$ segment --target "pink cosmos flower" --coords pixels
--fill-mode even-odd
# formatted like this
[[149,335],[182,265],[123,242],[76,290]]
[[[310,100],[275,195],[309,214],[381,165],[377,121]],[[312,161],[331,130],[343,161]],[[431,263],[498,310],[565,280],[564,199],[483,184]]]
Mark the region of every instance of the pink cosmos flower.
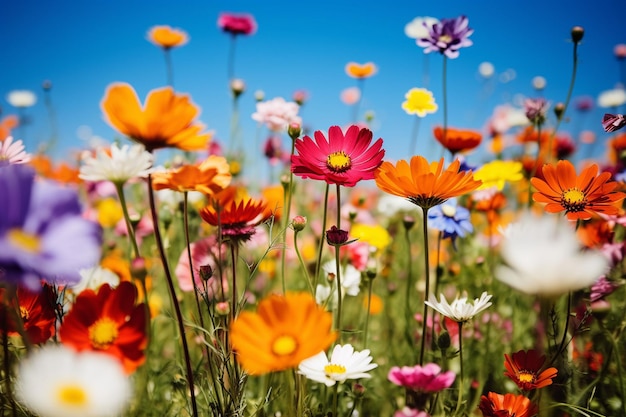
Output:
[[22,164],[30,162],[31,156],[25,152],[24,147],[22,140],[13,141],[13,136],[9,136],[5,139],[0,141],[0,166],[8,164]]
[[293,102],[287,102],[283,97],[278,97],[271,100],[256,103],[256,112],[252,114],[252,119],[258,122],[266,124],[269,130],[276,132],[284,132],[290,124],[295,122],[301,125],[302,121],[298,115],[299,107],[297,103]]
[[249,14],[241,14],[221,13],[217,23],[219,28],[223,31],[232,34],[233,36],[242,35],[251,35],[255,33],[257,29],[257,24],[253,16]]
[[340,98],[343,103],[347,105],[354,105],[360,100],[361,96],[361,90],[357,87],[350,87],[341,91]]
[[386,152],[382,148],[383,142],[381,138],[372,144],[373,133],[368,129],[352,125],[347,130],[345,134],[339,126],[331,126],[328,131],[328,138],[320,131],[314,132],[314,140],[308,136],[295,140],[295,148],[298,154],[292,155],[292,172],[297,176],[325,181],[329,184],[334,184],[352,187],[359,181],[373,179],[375,170],[379,167]]
[[405,366],[401,367],[392,367],[389,372],[388,379],[394,384],[417,391],[426,392],[438,392],[450,387],[454,382],[456,375],[451,371],[442,373],[440,367],[434,363],[429,363],[422,367],[418,365],[411,367]]
[[[213,271],[218,271],[216,260],[218,257],[218,244],[215,235],[192,243],[191,242],[190,247],[194,271],[195,285],[199,290],[203,290],[204,286],[200,271],[200,268],[208,265]],[[186,248],[181,254],[175,270],[175,274],[178,279],[180,289],[185,292],[193,291],[194,287],[189,266],[189,258]],[[221,289],[219,283],[219,279],[216,279],[215,275],[208,280],[206,284],[207,290],[207,297],[212,300],[216,295],[220,294]],[[225,292],[228,288],[228,284],[225,279],[223,282]],[[222,253],[226,253],[227,249],[226,245],[222,246]]]

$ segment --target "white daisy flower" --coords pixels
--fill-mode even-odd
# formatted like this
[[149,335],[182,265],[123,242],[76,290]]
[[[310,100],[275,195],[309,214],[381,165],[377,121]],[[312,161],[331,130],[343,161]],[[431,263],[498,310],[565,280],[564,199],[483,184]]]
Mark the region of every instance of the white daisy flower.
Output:
[[13,106],[19,108],[25,108],[32,107],[36,103],[37,99],[35,93],[29,90],[14,90],[9,92],[6,98],[7,102]]
[[429,29],[437,23],[439,23],[439,20],[433,17],[426,16],[422,17],[417,17],[405,25],[404,31],[406,36],[410,38],[415,39],[425,38],[429,36]]
[[598,96],[597,101],[599,107],[606,108],[617,108],[621,106],[626,103],[626,90],[623,88],[617,88],[613,89],[604,91]]
[[463,323],[468,321],[493,304],[490,301],[491,297],[493,296],[484,291],[479,299],[474,299],[473,303],[468,302],[468,298],[466,294],[460,298],[457,296],[451,304],[447,302],[443,294],[440,294],[440,300],[438,303],[436,297],[431,293],[428,301],[425,301],[426,304],[443,315],[457,322]]
[[16,393],[18,401],[40,417],[108,417],[121,414],[132,395],[131,384],[120,362],[110,355],[93,352],[76,352],[61,345],[46,345],[21,361],[16,378]]
[[0,166],[1,166],[7,163],[10,164],[21,164],[30,162],[31,155],[25,152],[24,147],[22,140],[14,141],[12,136],[9,136],[3,140],[4,141],[0,140]]
[[[341,273],[340,278],[342,290],[342,295],[345,294],[352,296],[358,295],[360,291],[361,273],[352,264],[348,264],[340,270]],[[332,274],[336,277],[337,273],[336,262],[334,259],[325,263],[322,268],[326,275]]]
[[336,345],[333,350],[329,360],[323,351],[310,358],[303,360],[299,365],[299,373],[314,381],[322,383],[328,386],[332,386],[339,382],[343,382],[348,379],[370,378],[369,371],[379,366],[372,362],[372,358],[368,349],[356,353],[352,345],[347,344],[345,345]]
[[120,148],[117,144],[112,144],[110,148],[110,152],[106,149],[97,149],[95,157],[88,153],[83,158],[83,166],[81,167],[79,177],[84,180],[89,181],[103,181],[107,180],[117,184],[122,184],[133,178],[140,177],[147,177],[151,170],[153,162],[153,155],[145,150],[143,146],[138,144],[134,145],[124,145]]
[[106,283],[113,287],[117,287],[120,281],[119,276],[110,270],[99,266],[95,266],[93,267],[79,270],[79,272],[81,279],[78,283],[71,285],[72,290],[76,295],[80,294],[83,290],[88,289],[97,290],[102,285]]
[[609,269],[609,260],[598,251],[589,249],[583,251],[581,243],[571,223],[564,216],[544,215],[538,216],[526,212],[519,221],[509,226],[504,233],[500,253],[504,263],[496,268],[495,277],[506,284],[524,293],[552,297],[585,288],[591,285]]

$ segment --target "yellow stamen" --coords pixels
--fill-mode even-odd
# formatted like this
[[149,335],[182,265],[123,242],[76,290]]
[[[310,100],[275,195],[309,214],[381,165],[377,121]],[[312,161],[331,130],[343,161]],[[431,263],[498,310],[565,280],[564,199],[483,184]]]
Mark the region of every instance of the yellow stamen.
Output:
[[561,203],[564,208],[569,212],[578,212],[584,210],[587,203],[585,194],[577,188],[571,188],[563,192],[561,199]]
[[276,354],[282,356],[291,354],[295,351],[297,347],[297,343],[296,339],[288,335],[284,335],[277,338],[273,343],[272,347],[272,351]]
[[28,309],[22,306],[20,306],[20,315],[22,319],[23,323],[24,322],[28,321],[30,315]]
[[118,336],[118,332],[117,323],[106,317],[98,320],[89,328],[89,337],[93,346],[97,349],[106,349],[113,343]]
[[334,374],[343,374],[346,372],[346,368],[344,366],[335,364],[329,364],[324,367],[324,374],[328,376]]
[[341,173],[347,171],[351,166],[351,160],[350,156],[343,151],[339,151],[333,153],[328,156],[327,161],[327,167],[335,173]]
[[530,373],[525,371],[521,371],[518,376],[519,381],[525,383],[530,383],[534,382],[535,376],[534,378],[534,373]]
[[446,43],[450,43],[452,41],[452,37],[449,35],[442,35],[437,39],[440,41]]
[[88,401],[88,397],[86,392],[82,386],[71,384],[60,387],[57,393],[59,402],[64,405],[75,406],[73,407],[85,405]]
[[40,239],[36,235],[28,233],[21,229],[15,228],[10,230],[9,230],[7,234],[8,240],[12,245],[28,252],[34,253],[38,253],[40,250]]

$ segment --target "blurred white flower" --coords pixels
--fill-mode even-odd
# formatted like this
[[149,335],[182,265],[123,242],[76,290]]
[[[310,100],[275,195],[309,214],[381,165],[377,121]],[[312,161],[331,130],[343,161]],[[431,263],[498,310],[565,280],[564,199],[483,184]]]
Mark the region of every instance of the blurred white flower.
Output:
[[146,150],[142,145],[124,145],[120,148],[117,144],[112,144],[110,150],[101,148],[97,150],[95,158],[91,153],[86,153],[83,158],[83,166],[81,167],[79,177],[84,180],[89,181],[110,181],[117,184],[123,184],[130,179],[140,177],[147,177],[151,170],[154,158],[152,154]]
[[72,291],[77,295],[86,289],[97,290],[102,285],[106,283],[113,287],[117,287],[120,281],[119,276],[110,270],[99,266],[79,270],[79,272],[81,279],[78,283],[71,285]]
[[494,75],[495,71],[494,65],[492,63],[488,62],[483,62],[479,65],[478,70],[480,75],[485,78],[490,78]]
[[367,373],[379,365],[372,363],[372,358],[368,349],[362,351],[356,352],[351,344],[335,345],[329,360],[323,351],[314,356],[304,360],[299,365],[298,372],[312,380],[332,387],[337,382],[341,383],[349,379],[371,378],[371,375]]
[[32,107],[36,103],[37,99],[35,93],[29,90],[14,90],[9,92],[6,98],[7,102],[11,105],[15,107],[21,108],[25,108]]
[[92,352],[77,352],[61,345],[45,345],[20,361],[16,379],[16,394],[18,401],[35,414],[42,417],[108,417],[122,414],[132,394],[131,383],[120,362],[114,357],[108,354]]
[[25,152],[24,147],[22,140],[14,141],[12,136],[9,136],[3,140],[5,141],[0,140],[0,166],[4,165],[8,163],[9,165],[16,164],[21,164],[30,162],[31,155]]
[[252,119],[258,122],[263,123],[273,132],[282,132],[286,130],[290,123],[295,123],[302,124],[301,118],[298,115],[299,107],[297,103],[293,102],[287,102],[283,97],[278,97],[270,100],[258,102],[256,105],[256,112],[252,114]]
[[562,216],[548,215],[536,215],[525,212],[518,221],[510,225],[504,233],[501,249],[501,254],[504,264],[498,266],[495,271],[495,277],[510,286],[525,293],[553,297],[591,286],[608,268],[608,260],[597,250],[582,250],[582,246],[571,223]]
[[440,294],[440,299],[439,303],[433,294],[429,294],[429,300],[424,303],[443,315],[457,322],[463,323],[468,321],[493,304],[489,300],[493,297],[486,292],[483,292],[480,298],[474,299],[473,303],[469,303],[467,294],[460,298],[457,296],[451,304],[447,302],[443,294]]
[[384,214],[388,216],[393,216],[399,213],[409,214],[413,215],[417,215],[418,211],[421,212],[417,206],[406,199],[402,197],[386,194],[379,198],[377,206],[377,211]]
[[[361,274],[352,264],[348,264],[341,268],[341,273],[340,277],[342,290],[342,294],[346,294],[352,296],[358,295],[360,290]],[[336,277],[337,273],[336,262],[335,260],[329,260],[322,267],[323,270],[327,275],[332,274]]]
[[535,76],[532,80],[532,85],[535,90],[542,90],[546,88],[547,83],[546,79],[542,76]]
[[614,88],[616,89],[607,90],[601,93],[598,97],[597,101],[599,107],[606,108],[616,108],[621,106],[626,103],[626,90],[623,88]]
[[428,37],[429,33],[429,28],[435,24],[439,22],[439,20],[433,17],[426,16],[422,17],[416,17],[410,22],[405,25],[404,31],[406,36],[413,39],[417,39],[424,38]]

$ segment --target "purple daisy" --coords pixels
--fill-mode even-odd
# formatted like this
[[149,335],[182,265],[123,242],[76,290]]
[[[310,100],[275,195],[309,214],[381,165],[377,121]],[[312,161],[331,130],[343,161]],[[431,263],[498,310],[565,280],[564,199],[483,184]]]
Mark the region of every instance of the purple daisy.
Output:
[[444,19],[429,26],[425,21],[424,25],[429,32],[428,37],[417,39],[417,45],[423,47],[425,53],[435,52],[439,52],[445,55],[449,58],[453,59],[459,57],[459,49],[470,46],[474,43],[468,37],[475,31],[468,27],[469,22],[467,17],[463,15],[453,19]]
[[0,212],[4,214],[0,218],[0,282],[24,285],[32,289],[39,289],[41,279],[52,284],[73,284],[80,280],[79,270],[97,264],[100,258],[101,230],[97,224],[82,217],[82,212],[77,193],[72,189],[64,188],[49,181],[35,181],[34,171],[30,167],[23,165],[9,165],[0,168]]
[[428,212],[428,218],[429,226],[435,229],[443,232],[443,238],[451,238],[453,245],[456,238],[465,236],[469,233],[473,233],[473,227],[470,221],[470,212],[466,208],[457,205],[454,200],[449,200],[443,204],[431,208]]

